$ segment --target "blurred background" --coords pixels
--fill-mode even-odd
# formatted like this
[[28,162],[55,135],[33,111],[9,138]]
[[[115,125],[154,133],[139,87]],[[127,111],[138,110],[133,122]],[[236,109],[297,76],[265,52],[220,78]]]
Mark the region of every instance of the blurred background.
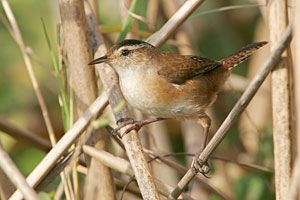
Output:
[[[212,174],[208,181],[232,199],[274,199],[274,183],[272,170],[273,162],[271,109],[269,81],[267,80],[241,118],[235,125],[214,154],[215,159],[210,160],[213,170]],[[195,54],[218,60],[225,56],[230,55],[244,46],[255,41],[268,40],[268,34],[263,15],[265,7],[261,1],[233,0],[221,0],[217,1],[205,1],[161,49],[168,51],[178,51],[183,54]],[[51,118],[57,137],[61,137],[65,132],[58,98],[59,88],[57,77],[53,67],[41,18],[43,20],[55,54],[59,54],[59,34],[58,26],[60,19],[57,1],[49,0],[9,0],[10,4],[14,13],[33,63],[35,73],[50,113]],[[22,128],[48,139],[48,135],[37,99],[34,93],[19,47],[11,36],[6,26],[3,8],[0,7],[1,16],[0,33],[0,118],[8,121]],[[268,52],[268,47],[264,47],[248,61],[236,68],[233,75],[220,94],[216,102],[209,111],[214,123],[210,135],[214,133],[226,116],[260,66]],[[153,145],[167,152],[196,152],[197,146],[201,140],[201,128],[191,121],[181,122],[174,120],[170,120],[148,127]],[[134,20],[131,31],[127,37],[145,39],[162,26],[184,1],[176,0],[140,0],[139,8],[137,14],[144,17],[140,20]],[[128,13],[126,11],[130,5],[130,1],[114,1],[98,0],[97,11],[101,30],[108,46],[116,42]],[[21,140],[17,140],[3,132],[0,132],[0,140],[24,175],[28,175],[45,154],[45,152]],[[196,183],[191,183],[191,191],[196,198],[205,197],[206,192],[199,189]],[[266,166],[266,171],[242,166],[236,161]],[[170,172],[167,182],[174,185],[179,177],[176,173]],[[184,156],[175,156],[177,160],[186,166],[190,166],[190,160]],[[53,186],[48,188],[46,192],[54,191]],[[219,197],[210,196],[210,199],[219,199]],[[163,176],[158,171],[156,176]]]

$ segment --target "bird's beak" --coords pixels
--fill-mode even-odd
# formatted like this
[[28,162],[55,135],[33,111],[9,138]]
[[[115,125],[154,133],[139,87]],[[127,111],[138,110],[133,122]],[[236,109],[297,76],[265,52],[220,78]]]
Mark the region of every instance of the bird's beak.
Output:
[[94,60],[87,64],[90,65],[95,65],[93,64],[103,63],[107,61],[108,59],[107,55],[105,55],[101,57]]

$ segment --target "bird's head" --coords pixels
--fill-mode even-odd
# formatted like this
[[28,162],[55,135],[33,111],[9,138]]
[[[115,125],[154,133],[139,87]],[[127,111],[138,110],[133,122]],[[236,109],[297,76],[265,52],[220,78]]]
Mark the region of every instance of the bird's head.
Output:
[[131,39],[127,39],[115,45],[108,50],[107,54],[90,62],[89,65],[92,65],[100,63],[104,63],[108,64],[114,68],[117,72],[118,74],[122,73],[122,71],[131,69],[129,70],[134,70],[141,69],[148,66],[145,64],[148,62],[159,52],[157,48],[150,44],[146,42],[139,40]]

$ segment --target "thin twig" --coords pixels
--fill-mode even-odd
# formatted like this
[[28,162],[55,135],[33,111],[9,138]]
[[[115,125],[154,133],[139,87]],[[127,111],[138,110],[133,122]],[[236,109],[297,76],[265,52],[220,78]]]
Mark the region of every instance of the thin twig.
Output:
[[[267,167],[262,166],[250,163],[248,163],[240,161],[230,159],[226,158],[224,158],[217,156],[212,156],[209,158],[216,160],[220,160],[220,161],[233,163],[239,165],[243,167],[246,167],[251,169],[258,170],[264,172],[270,173],[274,173],[275,172],[271,169]],[[169,157],[180,156],[185,155],[183,156],[188,156],[192,157],[196,155],[193,153],[182,152],[178,152],[176,153],[166,153],[159,155],[161,154],[155,154],[158,155],[154,157],[150,160],[147,162],[151,162],[157,159],[161,159],[163,157]],[[149,153],[147,149],[146,153]]]
[[[142,197],[139,189],[137,186],[137,184],[131,184],[127,186],[126,190],[134,194],[140,196],[138,197]],[[117,187],[121,188],[125,188],[124,187],[128,182],[124,180],[119,179],[119,177],[115,177],[114,179],[114,183],[115,182]]]
[[[200,155],[199,159],[205,162],[221,142],[227,133],[229,129],[237,119],[247,106],[269,73],[278,62],[282,53],[286,48],[290,42],[292,37],[292,25],[289,26],[284,35],[274,50],[264,64],[261,69],[253,79],[243,94],[229,114],[213,137],[205,148]],[[168,199],[175,199],[181,194],[183,190],[188,184],[196,174],[194,173],[192,169],[189,169],[187,173],[185,174],[176,187],[169,196]]]
[[[32,186],[36,186],[45,176],[52,169],[56,162],[64,153],[71,145],[75,143],[77,139],[94,118],[99,115],[98,114],[104,110],[108,103],[106,95],[103,94],[97,98],[74,124],[72,128],[68,131],[65,134],[59,141],[43,159],[35,168],[27,178],[28,183]],[[10,198],[10,200],[18,200],[22,199],[22,195],[18,189]]]
[[98,150],[93,147],[87,145],[83,145],[82,149],[84,153],[96,159],[105,165],[123,174],[130,175],[128,176],[133,176],[134,174],[134,173],[129,162],[124,159],[118,157],[111,154],[107,152],[102,150]]
[[38,200],[38,196],[36,192],[30,187],[23,176],[10,158],[9,156],[4,150],[0,144],[0,168],[4,171],[7,176],[14,184],[23,194],[25,199],[30,200]]
[[120,195],[120,200],[123,200],[124,195],[127,189],[128,186],[129,188],[130,183],[131,183],[135,180],[134,177],[131,177],[129,181],[125,184],[122,190],[121,197]]
[[219,157],[215,156],[211,156],[211,159],[219,160],[225,162],[227,162],[239,165],[243,167],[249,168],[250,169],[257,170],[263,172],[270,173],[274,173],[274,170],[271,169],[267,167],[258,165],[256,164],[249,163],[241,161],[233,160],[226,158]]

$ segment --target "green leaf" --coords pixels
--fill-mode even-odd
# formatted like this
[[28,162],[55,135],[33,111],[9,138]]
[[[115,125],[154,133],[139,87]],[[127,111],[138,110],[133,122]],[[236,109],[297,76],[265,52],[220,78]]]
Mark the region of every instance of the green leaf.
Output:
[[44,22],[43,18],[41,18],[42,25],[43,29],[43,32],[45,36],[46,40],[49,50],[53,66],[54,66],[55,73],[59,73],[59,67],[58,60],[55,55],[55,53],[51,45],[51,43],[48,33],[47,29]]
[[[65,86],[65,79],[64,75],[66,75],[61,69],[60,65],[55,52],[53,48],[52,47],[50,38],[45,24],[43,19],[41,18],[42,25],[43,29],[43,32],[45,36],[50,55],[55,73],[56,78],[58,79],[59,85],[59,96],[58,96],[60,108],[61,108],[61,112],[63,120],[64,130],[66,131],[70,128],[73,121],[72,110],[72,104],[71,106],[72,96],[70,91],[70,95],[69,96],[66,90],[67,90]],[[68,95],[70,98],[69,102],[68,100]]]
[[51,200],[51,198],[50,194],[44,192],[40,192],[38,195],[38,199],[41,200]]
[[122,99],[116,104],[118,105],[114,106],[113,111],[114,112],[116,113],[122,110],[126,104],[126,101],[123,99]]
[[[134,18],[130,15],[129,14],[124,24],[123,25],[122,30],[117,40],[117,42],[119,42],[123,41],[126,37],[127,34],[131,29]],[[141,15],[143,10],[143,1],[139,0],[133,0],[130,6],[129,11],[136,14]]]
[[200,16],[210,14],[217,13],[230,10],[234,10],[246,8],[257,7],[264,6],[266,5],[258,4],[246,4],[244,5],[239,5],[227,6],[219,8],[206,11],[198,12],[197,12],[189,17],[190,19]]
[[96,129],[102,128],[110,124],[111,122],[109,119],[105,118],[101,118],[92,122],[92,126],[95,130]]

